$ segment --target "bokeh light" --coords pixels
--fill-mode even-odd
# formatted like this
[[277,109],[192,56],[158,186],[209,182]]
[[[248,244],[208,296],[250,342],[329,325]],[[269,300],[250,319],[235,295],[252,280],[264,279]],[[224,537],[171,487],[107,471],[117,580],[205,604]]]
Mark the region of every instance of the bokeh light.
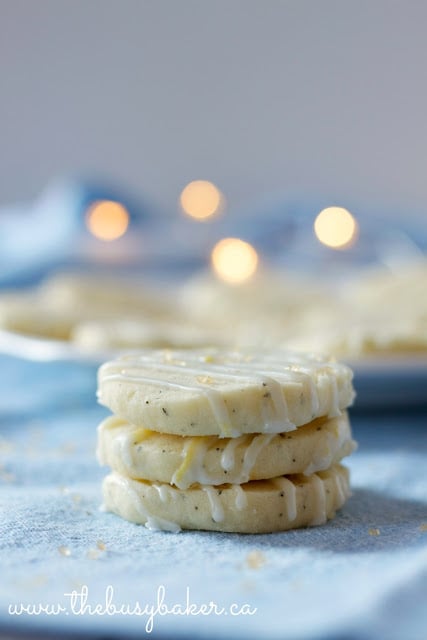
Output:
[[189,183],[182,191],[180,197],[180,204],[184,213],[193,218],[199,220],[205,220],[221,212],[224,204],[224,197],[220,190],[211,182],[203,180],[197,180]]
[[334,206],[323,209],[316,218],[314,224],[314,229],[316,236],[321,243],[329,247],[337,249],[342,249],[347,248],[353,244],[357,237],[358,227],[356,220],[349,211],[344,208]]
[[92,204],[88,210],[86,217],[86,225],[90,232],[97,238],[106,241],[112,241],[119,238],[125,234],[129,224],[129,214],[125,207],[118,202],[107,200],[102,200]]
[[224,238],[217,243],[212,250],[211,259],[213,268],[218,277],[225,282],[232,284],[240,284],[250,279],[254,274],[257,268],[259,259],[256,251],[253,246],[248,243],[237,238]]

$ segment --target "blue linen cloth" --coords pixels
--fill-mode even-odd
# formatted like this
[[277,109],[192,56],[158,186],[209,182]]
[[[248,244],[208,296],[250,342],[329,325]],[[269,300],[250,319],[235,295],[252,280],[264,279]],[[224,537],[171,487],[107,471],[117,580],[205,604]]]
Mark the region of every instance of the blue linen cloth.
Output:
[[[214,638],[219,640],[235,638],[298,639],[346,638],[423,640],[427,633],[427,413],[425,409],[353,414],[352,422],[359,449],[348,461],[352,477],[353,497],[335,519],[324,526],[270,535],[241,535],[204,532],[156,533],[101,511],[101,481],[107,470],[99,467],[95,459],[96,426],[108,412],[95,404],[95,368],[74,363],[38,364],[4,357],[0,359],[0,510],[0,631],[18,633],[85,634],[96,637]],[[59,615],[14,615],[20,608],[39,605],[64,608]],[[149,609],[139,615],[126,615],[117,611],[122,606],[134,609],[136,602]]]

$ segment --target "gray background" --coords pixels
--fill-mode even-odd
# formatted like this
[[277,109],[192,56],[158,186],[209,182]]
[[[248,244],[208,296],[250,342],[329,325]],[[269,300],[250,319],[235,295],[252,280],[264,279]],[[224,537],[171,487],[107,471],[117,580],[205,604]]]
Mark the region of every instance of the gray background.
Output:
[[173,211],[179,192],[188,181],[201,177],[216,182],[226,194],[230,207],[241,207],[271,191],[322,194],[346,206],[355,201],[378,204],[386,211],[424,212],[427,190],[427,135],[426,38],[427,2],[412,0],[211,0],[0,0],[0,204],[36,195],[52,177],[76,172],[106,175],[147,195],[167,211]]

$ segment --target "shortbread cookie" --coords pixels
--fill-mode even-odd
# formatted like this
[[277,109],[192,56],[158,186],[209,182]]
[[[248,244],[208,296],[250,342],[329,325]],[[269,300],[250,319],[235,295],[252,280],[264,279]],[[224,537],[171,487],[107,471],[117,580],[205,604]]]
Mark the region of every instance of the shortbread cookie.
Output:
[[0,297],[0,328],[20,334],[32,336],[64,340],[68,340],[74,323],[80,320],[80,316],[70,312],[66,313],[54,307],[42,304],[36,294],[32,292],[23,291],[11,294],[3,293]]
[[103,421],[98,428],[98,459],[101,464],[107,465],[120,474],[131,478],[172,484],[181,489],[186,489],[195,483],[215,485],[221,485],[225,482],[233,484],[242,484],[252,480],[262,480],[284,475],[297,474],[308,475],[328,468],[352,452],[355,448],[347,413],[335,418],[321,418],[297,429],[294,433],[244,435],[237,438],[220,439],[216,436],[193,436],[185,437],[159,433],[135,426],[120,418],[113,416]]
[[243,434],[288,432],[319,417],[336,417],[353,402],[352,371],[346,366],[326,357],[294,353],[278,349],[260,352],[253,350],[229,351],[211,349],[205,350],[160,351],[142,351],[136,355],[130,355],[102,365],[98,375],[98,400],[120,417],[150,430],[186,436],[198,435],[203,436],[237,437]]
[[366,357],[373,355],[380,356],[425,353],[427,349],[427,320],[401,317],[390,318],[388,314],[377,314],[376,317],[370,316],[350,321],[346,330],[332,335],[327,336],[323,345],[339,356]]
[[377,268],[370,268],[343,287],[337,300],[338,305],[333,308],[321,307],[311,314],[305,314],[299,329],[291,336],[286,337],[286,342],[297,348],[305,349],[324,350],[337,356],[355,358],[363,360],[370,357],[381,358],[406,355],[412,358],[418,354],[425,357],[427,349],[427,261],[423,259],[416,262],[399,266],[393,271]]
[[56,305],[62,309],[80,310],[85,312],[86,318],[103,316],[122,317],[130,316],[140,313],[154,317],[160,317],[170,312],[170,305],[164,296],[149,288],[143,283],[113,276],[69,272],[71,273],[58,273],[43,282],[38,289],[38,294],[41,302],[49,304],[54,300]]
[[343,299],[360,308],[368,308],[380,311],[386,308],[394,311],[396,315],[415,317],[427,317],[427,259],[424,257],[408,263],[397,265],[393,270],[382,268],[372,268],[367,270],[343,292]]
[[[87,322],[103,323],[127,319],[130,321],[153,324],[157,321],[167,319],[172,324],[173,307],[163,294],[154,293],[140,284],[102,276],[88,276],[84,274],[58,274],[31,289],[0,293],[0,328],[22,334],[33,336],[65,340],[73,340],[75,327]],[[162,347],[169,344],[165,335],[165,342]],[[126,346],[131,346],[133,340],[129,340]],[[208,344],[204,339],[200,344]],[[138,346],[136,341],[132,346]]]
[[271,270],[261,269],[250,279],[237,285],[230,284],[217,279],[214,275],[206,272],[200,273],[193,277],[178,291],[177,300],[185,314],[191,309],[191,315],[206,323],[228,328],[230,322],[237,323],[248,323],[257,324],[260,319],[267,319],[273,315],[285,326],[294,315],[298,317],[314,304],[327,304],[331,295],[322,282],[307,278],[300,274]]
[[391,313],[389,308],[385,306],[382,311],[369,309],[343,309],[340,314],[331,315],[323,314],[317,321],[318,331],[314,331],[306,325],[300,332],[286,339],[285,343],[293,348],[305,350],[310,349],[325,351],[329,353],[333,353],[338,357],[345,357],[363,359],[371,356],[380,357],[425,354],[427,347],[427,317],[416,316],[415,311],[408,310]]
[[275,346],[298,331],[302,320],[309,311],[319,305],[330,307],[334,301],[331,293],[324,287],[324,283],[293,273],[261,269],[249,280],[236,285],[221,281],[207,273],[198,274],[192,278],[178,291],[177,302],[183,315],[193,322],[195,318],[202,324],[226,335],[232,347],[262,347]]
[[188,529],[246,533],[266,533],[322,524],[335,515],[335,511],[343,506],[350,493],[349,488],[348,471],[339,464],[327,470],[309,476],[297,475],[259,481],[252,481],[242,485],[227,484],[216,487],[209,485],[196,486],[186,490],[180,490],[169,485],[129,479],[114,472],[106,477],[103,484],[104,507],[109,510],[132,522],[143,524],[149,528],[173,531]]
[[225,344],[225,336],[211,331],[206,331],[199,327],[181,323],[177,320],[160,320],[141,317],[137,319],[115,319],[83,322],[74,327],[71,336],[71,341],[80,348],[87,351],[92,351],[115,348],[120,349],[149,348],[184,348],[205,347],[213,345]]

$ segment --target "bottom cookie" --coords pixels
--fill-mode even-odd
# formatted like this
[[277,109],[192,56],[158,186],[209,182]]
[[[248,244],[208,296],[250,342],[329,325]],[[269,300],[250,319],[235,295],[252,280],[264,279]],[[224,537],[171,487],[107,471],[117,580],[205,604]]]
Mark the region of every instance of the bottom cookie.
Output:
[[165,484],[131,479],[114,472],[108,475],[103,483],[104,508],[132,522],[145,525],[149,529],[173,531],[188,529],[244,533],[266,533],[322,524],[334,517],[336,510],[343,506],[350,494],[348,469],[338,464],[327,470],[307,476],[301,475],[283,476],[269,480],[251,481],[241,485],[226,484],[218,486],[200,485],[184,490]]

